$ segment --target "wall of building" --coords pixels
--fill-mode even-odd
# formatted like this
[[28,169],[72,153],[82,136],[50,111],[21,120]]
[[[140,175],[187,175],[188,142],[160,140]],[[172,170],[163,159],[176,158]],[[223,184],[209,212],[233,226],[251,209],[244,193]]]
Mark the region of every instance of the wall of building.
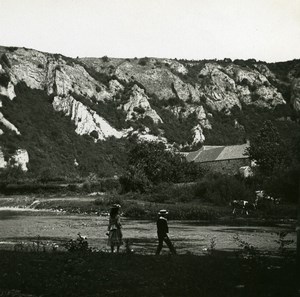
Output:
[[204,163],[200,163],[202,167],[203,167],[211,171],[220,173],[225,174],[232,175],[239,174],[239,168],[243,166],[250,166],[250,160],[245,158],[243,159],[237,159],[225,160],[208,162]]

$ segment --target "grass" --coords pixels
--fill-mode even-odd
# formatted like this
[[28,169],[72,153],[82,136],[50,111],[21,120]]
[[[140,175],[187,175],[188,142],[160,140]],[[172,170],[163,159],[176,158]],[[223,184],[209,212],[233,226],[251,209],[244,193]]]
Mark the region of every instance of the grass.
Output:
[[[195,220],[218,221],[223,220],[235,221],[243,216],[240,215],[232,216],[230,205],[220,206],[198,200],[187,202],[174,202],[168,201],[160,203],[141,199],[150,197],[130,194],[126,195],[120,195],[116,193],[102,193],[101,195],[89,196],[85,194],[62,195],[48,195],[10,196],[0,198],[0,207],[8,206],[11,207],[29,207],[33,202],[38,200],[39,202],[34,204],[34,209],[48,209],[65,211],[68,213],[99,214],[108,212],[112,204],[117,203],[121,204],[123,215],[130,218],[137,219],[155,219],[159,209],[167,209],[169,212],[169,218],[173,220]],[[296,205],[288,204],[277,205],[263,210],[257,210],[248,216],[243,218],[252,219],[274,222],[283,219],[295,219],[297,215]]]
[[28,253],[1,251],[0,264],[0,296],[28,296],[23,294],[31,294],[30,296],[102,296],[175,296],[207,296],[212,297],[233,296],[299,296],[299,284],[297,280],[297,270],[294,259],[272,258],[264,258],[260,261],[250,262],[246,259],[225,253],[221,254],[216,253],[212,256],[195,256],[191,255],[173,256],[149,256],[130,254],[113,255],[104,253],[42,253],[32,252]]

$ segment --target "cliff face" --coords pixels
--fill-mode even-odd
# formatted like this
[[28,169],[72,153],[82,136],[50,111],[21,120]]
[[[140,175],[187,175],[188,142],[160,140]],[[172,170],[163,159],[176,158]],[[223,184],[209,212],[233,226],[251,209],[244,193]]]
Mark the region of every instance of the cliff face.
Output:
[[[31,89],[43,91],[48,97],[54,111],[64,114],[74,125],[74,129],[77,134],[91,136],[95,142],[104,141],[112,137],[119,139],[128,137],[133,134],[141,138],[157,140],[161,139],[171,144],[175,142],[182,146],[191,146],[205,143],[208,134],[211,140],[214,132],[222,125],[217,115],[226,115],[228,124],[241,136],[247,137],[247,129],[234,118],[237,111],[243,112],[247,106],[261,110],[267,110],[271,113],[279,106],[293,106],[295,111],[300,111],[300,76],[296,70],[300,64],[297,60],[289,64],[289,71],[285,73],[284,82],[281,67],[277,72],[271,70],[267,63],[252,61],[243,63],[229,61],[182,61],[150,58],[134,59],[88,58],[74,59],[22,48],[1,48],[0,75],[0,140],[5,138],[9,132],[22,137],[22,132],[27,127],[19,127],[20,123],[14,123],[14,114],[7,114],[3,98],[7,98],[13,103],[18,97],[14,89],[21,82]],[[280,88],[290,91],[284,94]],[[270,65],[275,71],[277,66]]]

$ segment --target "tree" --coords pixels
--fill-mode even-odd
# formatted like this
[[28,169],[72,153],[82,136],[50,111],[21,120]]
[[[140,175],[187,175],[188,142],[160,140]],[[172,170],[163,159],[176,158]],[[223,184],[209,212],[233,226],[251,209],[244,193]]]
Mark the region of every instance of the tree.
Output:
[[163,143],[147,142],[141,142],[133,146],[128,155],[128,167],[125,174],[120,179],[124,191],[143,191],[148,187],[152,185],[156,185],[163,182],[181,182],[194,180],[200,177],[202,172],[200,168],[195,163],[188,163],[184,157],[179,154],[171,150],[167,150],[165,145]]
[[248,150],[250,159],[255,160],[258,166],[256,170],[256,175],[257,185],[265,190],[267,193],[275,198],[281,198],[285,201],[295,203],[297,200],[299,193],[300,161],[300,136],[291,139],[287,145],[282,140],[277,130],[270,121],[267,121],[251,142],[250,148]]
[[251,144],[247,151],[250,157],[250,159],[255,161],[259,167],[259,171],[266,176],[270,176],[274,170],[275,167],[279,167],[287,163],[286,162],[288,157],[286,148],[280,136],[278,131],[271,121],[266,121],[261,129],[255,137],[251,140]]

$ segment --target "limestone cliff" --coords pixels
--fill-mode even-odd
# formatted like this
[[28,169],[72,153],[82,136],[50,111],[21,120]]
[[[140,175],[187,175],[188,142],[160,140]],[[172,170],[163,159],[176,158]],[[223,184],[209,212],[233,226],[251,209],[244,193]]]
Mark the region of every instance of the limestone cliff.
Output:
[[[212,60],[206,61],[193,61],[151,58],[117,59],[105,57],[99,58],[81,58],[73,59],[57,54],[52,54],[24,48],[8,48],[0,47],[0,139],[6,140],[10,134],[22,138],[20,131],[26,131],[26,122],[18,118],[14,121],[14,114],[7,114],[6,106],[13,104],[18,100],[18,84],[22,83],[31,89],[39,90],[47,95],[51,109],[68,117],[73,124],[72,129],[79,135],[89,135],[95,142],[107,140],[111,137],[118,139],[134,134],[142,139],[160,141],[192,146],[201,143],[219,141],[213,134],[217,132],[224,143],[230,137],[230,142],[239,142],[252,132],[242,120],[244,114],[249,121],[248,108],[272,112],[279,106],[292,106],[295,111],[300,111],[300,62],[296,60],[280,64],[251,61]],[[22,159],[23,165],[27,159],[25,152],[19,152],[14,160]],[[233,136],[226,137],[226,127],[231,128],[230,132]],[[9,112],[14,113],[12,107]]]
[[139,117],[145,118],[146,116],[150,117],[153,121],[155,124],[164,122],[161,119],[158,115],[155,110],[152,109],[149,102],[149,97],[145,94],[144,90],[139,87],[135,84],[132,89],[131,95],[128,102],[123,105],[123,109],[126,111],[127,115],[126,120],[131,120],[141,118]]
[[93,137],[97,140],[104,140],[109,137],[113,136],[117,138],[121,138],[123,134],[110,126],[108,122],[97,114],[96,112],[90,109],[80,102],[76,101],[72,96],[68,95],[63,97],[55,96],[53,102],[53,106],[54,110],[58,111],[62,111],[66,116],[70,116],[71,120],[75,122],[76,128],[76,132],[80,135],[85,135],[83,134],[91,135],[92,132],[94,132]]

